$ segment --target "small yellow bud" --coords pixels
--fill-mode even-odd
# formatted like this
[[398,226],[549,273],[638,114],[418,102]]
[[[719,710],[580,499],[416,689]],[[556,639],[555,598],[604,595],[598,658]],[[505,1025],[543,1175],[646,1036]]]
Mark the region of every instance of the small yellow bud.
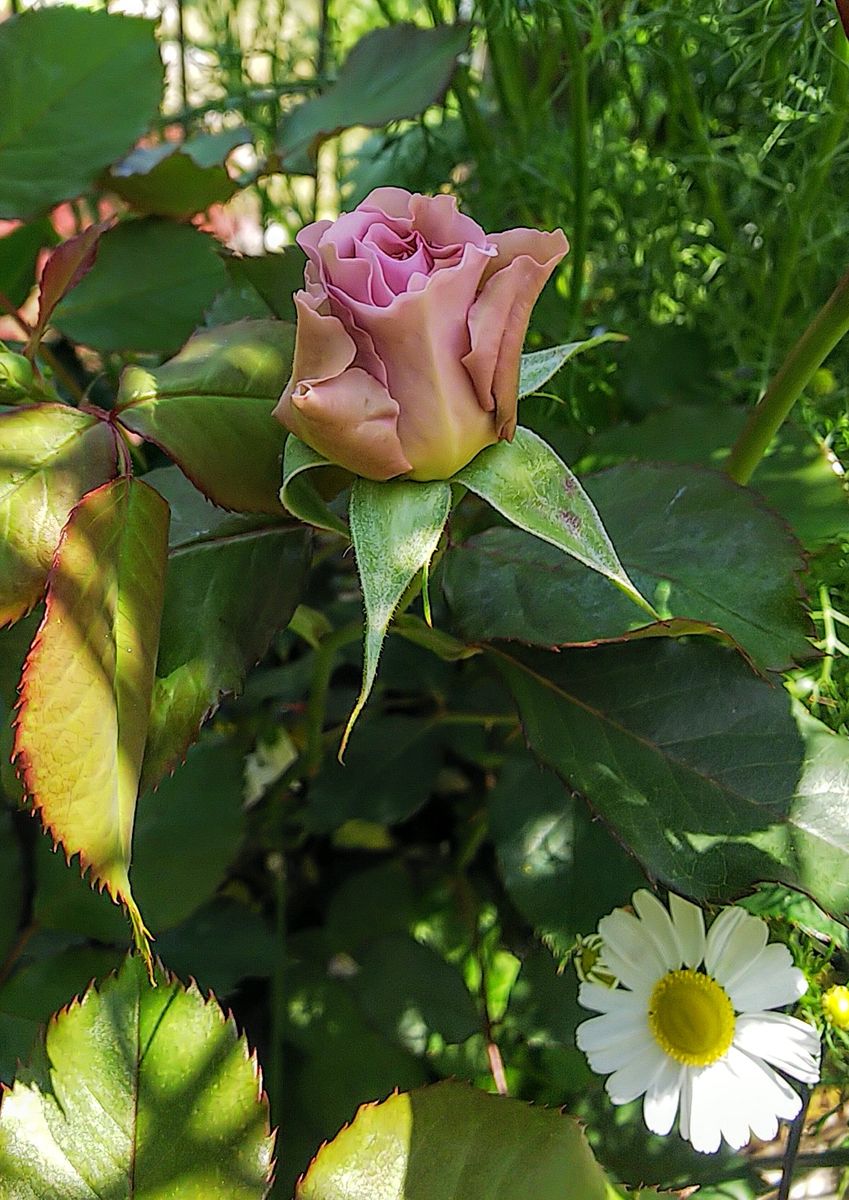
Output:
[[842,985],[834,985],[825,992],[822,999],[822,1007],[825,1015],[830,1024],[842,1030],[849,1030],[849,987]]

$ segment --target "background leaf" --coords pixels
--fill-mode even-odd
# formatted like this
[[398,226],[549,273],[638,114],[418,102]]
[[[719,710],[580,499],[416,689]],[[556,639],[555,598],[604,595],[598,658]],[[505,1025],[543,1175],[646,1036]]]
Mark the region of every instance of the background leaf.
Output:
[[537,391],[555,375],[571,358],[608,342],[619,342],[625,340],[622,334],[607,332],[579,341],[527,353],[521,356],[518,394],[520,399]]
[[774,880],[803,888],[827,910],[842,911],[847,901],[847,840],[843,831],[849,821],[849,777],[846,738],[814,739],[808,751],[795,722],[788,693],[755,677],[734,653],[705,643],[648,642],[554,655],[524,650],[495,658],[515,696],[528,742],[534,753],[588,800],[638,858],[651,876],[695,899],[732,899],[760,880]]
[[69,1198],[87,1193],[152,1195],[178,1192],[186,1200],[259,1200],[266,1195],[274,1140],[269,1133],[267,1106],[259,1092],[257,1066],[231,1020],[227,1020],[213,999],[204,1000],[194,985],[187,989],[160,973],[155,988],[148,983],[140,960],[128,959],[117,976],[110,977],[49,1024],[43,1050],[3,1097],[0,1107],[0,1196],[12,1200],[25,1194]]
[[157,113],[162,87],[162,70],[152,22],[102,11],[86,11],[67,5],[21,13],[0,25],[0,64],[4,101],[0,115],[0,217],[27,217],[82,192],[102,168],[121,155],[139,137]]
[[197,736],[202,722],[215,710],[224,694],[240,692],[248,670],[265,654],[274,633],[286,626],[299,601],[307,567],[307,531],[293,525],[273,525],[264,516],[233,516],[212,505],[173,467],[152,472],[147,478],[168,499],[175,516],[171,531],[160,641],[143,772],[143,787],[150,788],[178,763]]
[[104,188],[117,194],[139,212],[174,218],[188,217],[205,210],[214,204],[226,202],[237,190],[237,186],[227,173],[224,164],[230,152],[237,146],[250,140],[250,132],[243,128],[225,130],[216,134],[202,134],[179,143],[163,142],[156,146],[137,148],[121,162],[112,167],[101,183]]
[[113,428],[101,418],[57,403],[22,407],[0,414],[0,521],[5,535],[0,543],[0,624],[17,620],[33,606],[42,594],[53,554],[71,510],[87,492],[97,488],[115,475],[118,467],[118,451]]
[[[630,578],[665,618],[684,618],[726,631],[760,667],[778,671],[815,654],[809,640],[814,630],[802,606],[797,579],[805,564],[799,547],[784,525],[755,495],[718,473],[687,466],[625,464],[585,480],[587,491],[600,510]],[[450,551],[444,561],[444,584],[451,607],[463,633],[472,640],[505,638],[550,646],[615,640],[645,627],[645,620],[627,599],[617,595],[599,579],[544,544],[517,531],[497,528],[476,536]]]
[[127,428],[160,446],[175,460],[197,488],[217,504],[229,509],[283,515],[278,495],[280,484],[280,457],[287,432],[270,414],[289,377],[294,343],[294,328],[280,321],[245,321],[196,333],[176,357],[154,371],[135,366],[126,369],[121,381],[117,419]]
[[70,517],[49,577],[46,612],[25,666],[15,744],[27,792],[55,840],[60,841],[68,857],[79,853],[81,870],[91,870],[94,879],[127,906],[138,937],[144,932],[130,889],[128,873],[135,808],[151,698],[163,594],[168,520],[167,503],[152,489],[136,480],[120,478],[86,495]]
[[359,125],[379,126],[396,119],[417,115],[439,98],[449,84],[458,57],[468,42],[468,27],[463,25],[442,25],[428,30],[405,22],[369,32],[358,42],[344,63],[334,84],[320,96],[304,103],[285,117],[280,132],[278,146],[285,170],[310,173],[315,167],[308,156],[321,141],[346,128]]
[[297,1200],[369,1200],[377,1194],[395,1200],[495,1200],[511,1190],[543,1200],[562,1200],[564,1194],[587,1200],[605,1200],[606,1182],[577,1124],[560,1113],[533,1108],[519,1101],[490,1095],[458,1083],[443,1083],[411,1093],[393,1096],[381,1104],[361,1107],[353,1123],[322,1149],[297,1189]]
[[70,339],[104,352],[133,350],[168,353],[176,351],[200,322],[205,309],[228,280],[214,240],[191,226],[153,218],[125,221],[101,237],[95,267],[56,308],[52,323]]
[[0,292],[15,306],[21,306],[34,286],[36,264],[41,248],[46,245],[53,245],[57,239],[52,225],[45,217],[19,226],[0,238]]

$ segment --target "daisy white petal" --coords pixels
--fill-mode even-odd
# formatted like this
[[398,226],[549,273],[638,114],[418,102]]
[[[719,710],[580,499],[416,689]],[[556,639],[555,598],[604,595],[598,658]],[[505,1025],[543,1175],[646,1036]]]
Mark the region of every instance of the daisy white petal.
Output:
[[667,1060],[662,1050],[649,1038],[641,1046],[639,1051],[629,1063],[618,1070],[607,1079],[606,1089],[613,1103],[618,1105],[628,1103],[643,1094],[663,1067]]
[[733,1004],[739,1012],[764,1010],[794,1003],[806,992],[808,986],[803,973],[793,965],[789,950],[783,944],[773,943],[766,946],[751,964],[750,970],[725,985]]
[[634,907],[646,930],[651,937],[666,969],[673,970],[679,967],[683,960],[674,925],[667,910],[657,897],[644,888],[634,893],[633,900]]
[[656,978],[665,971],[665,966],[651,938],[637,918],[621,909],[617,909],[599,922],[598,931],[604,942],[603,957],[611,972],[629,988],[650,987]]
[[792,1087],[766,1064],[732,1046],[726,1059],[726,1065],[735,1082],[734,1092],[746,1103],[746,1113],[752,1133],[763,1140],[770,1140],[777,1134],[778,1118],[792,1120],[801,1108],[801,1099]]
[[669,898],[670,912],[677,936],[683,962],[693,970],[702,962],[705,949],[705,932],[703,915],[699,907],[671,892]]
[[613,1012],[624,1014],[634,1011],[645,1012],[645,1003],[643,998],[625,989],[619,988],[610,988],[596,983],[589,982],[581,984],[578,994],[578,1003],[583,1007],[590,1010],[603,1013]]
[[646,1092],[643,1107],[644,1121],[649,1130],[660,1135],[666,1135],[671,1131],[678,1109],[686,1068],[668,1057]]
[[733,1043],[739,1049],[764,1060],[797,1079],[810,1084],[818,1082],[820,1071],[820,1040],[817,1031],[810,1025],[793,1017],[778,1013],[764,1012],[741,1015],[737,1020]]
[[690,1077],[691,1089],[691,1098],[689,1120],[688,1139],[695,1149],[704,1153],[714,1153],[719,1149],[722,1135],[720,1120],[720,1107],[717,1103],[715,1080],[715,1075],[711,1075],[711,1068],[707,1067],[692,1072]]
[[734,937],[746,921],[752,918],[741,908],[732,906],[723,909],[714,920],[707,934],[704,961],[707,972],[711,975],[715,975],[717,963],[721,961],[730,939]]
[[759,957],[767,943],[769,932],[766,922],[744,913],[745,918],[734,927],[726,940],[721,952],[716,958],[713,966],[707,965],[707,959],[711,952],[711,937],[713,926],[708,936],[708,944],[706,952],[706,962],[707,968],[727,991],[740,977],[751,971],[753,962]]
[[640,1031],[632,1031],[619,1037],[616,1041],[591,1039],[595,1041],[595,1045],[587,1044],[580,1038],[577,1045],[586,1055],[592,1070],[599,1074],[611,1074],[629,1066],[639,1055],[646,1045],[645,1035]]

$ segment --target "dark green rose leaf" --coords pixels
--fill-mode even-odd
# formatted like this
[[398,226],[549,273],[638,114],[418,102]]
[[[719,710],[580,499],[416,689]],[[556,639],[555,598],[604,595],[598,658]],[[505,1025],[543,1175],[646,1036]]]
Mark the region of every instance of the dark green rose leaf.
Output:
[[513,530],[495,528],[451,549],[443,564],[445,590],[460,630],[471,640],[503,638],[548,646],[590,644],[636,636],[725,631],[759,667],[778,671],[811,656],[813,628],[802,606],[796,578],[804,566],[801,550],[784,525],[757,497],[720,474],[689,466],[626,464],[585,479],[586,490],[604,515],[607,529],[633,582],[666,620],[651,626],[626,598],[616,594],[600,579],[537,540]]
[[68,338],[101,351],[148,351],[162,354],[176,351],[202,319],[204,311],[228,280],[214,240],[193,227],[153,218],[124,222],[101,237],[95,267],[54,310],[53,323]]
[[101,182],[104,189],[115,193],[140,212],[175,218],[188,217],[205,210],[214,204],[226,202],[237,190],[237,186],[227,173],[224,164],[231,151],[237,146],[250,140],[250,132],[243,127],[214,134],[202,134],[182,142],[163,142],[156,146],[135,149],[126,159],[113,166]]
[[25,217],[80,194],[101,170],[127,150],[157,114],[162,88],[162,69],[152,21],[65,5],[24,12],[0,24],[0,77],[3,81],[3,103],[0,109],[0,217]]

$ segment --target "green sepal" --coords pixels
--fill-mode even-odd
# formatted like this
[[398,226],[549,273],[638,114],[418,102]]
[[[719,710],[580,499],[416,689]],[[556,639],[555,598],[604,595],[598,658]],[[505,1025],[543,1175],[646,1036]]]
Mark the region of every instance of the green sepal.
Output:
[[446,523],[451,507],[451,487],[447,481],[418,482],[406,481],[377,482],[357,477],[353,484],[349,516],[356,559],[364,598],[365,622],[363,679],[360,693],[345,730],[339,753],[341,759],[352,729],[367,700],[374,682],[379,657],[389,623],[406,590],[415,577],[430,561]]
[[519,528],[553,545],[609,579],[656,620],[658,615],[633,584],[622,566],[594,505],[576,478],[549,445],[533,431],[519,427],[512,442],[501,441],[485,449],[453,478],[478,495]]
[[518,395],[520,399],[540,390],[571,358],[605,343],[627,341],[626,335],[613,332],[606,332],[581,341],[564,344],[521,355]]
[[349,473],[329,461],[293,434],[289,434],[285,444],[283,459],[283,482],[280,492],[280,499],[286,509],[299,519],[307,524],[348,537],[349,531],[343,520],[330,509],[325,495],[320,492],[314,480],[306,477],[306,473],[318,468],[329,468],[334,474],[331,489],[321,489],[331,496],[341,489],[350,477]]

